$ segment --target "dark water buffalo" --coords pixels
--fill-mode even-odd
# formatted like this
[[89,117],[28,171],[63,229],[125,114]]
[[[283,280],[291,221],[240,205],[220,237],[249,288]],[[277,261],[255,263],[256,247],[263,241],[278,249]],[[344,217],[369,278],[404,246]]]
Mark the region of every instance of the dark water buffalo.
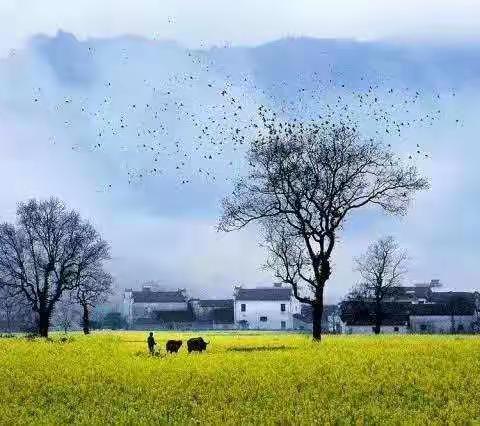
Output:
[[196,338],[192,338],[187,341],[187,348],[189,353],[193,352],[191,351],[196,351],[201,352],[206,349],[209,342],[206,342],[202,337],[198,337]]
[[182,341],[180,340],[168,340],[166,343],[166,352],[171,353],[177,353],[180,348],[182,345]]

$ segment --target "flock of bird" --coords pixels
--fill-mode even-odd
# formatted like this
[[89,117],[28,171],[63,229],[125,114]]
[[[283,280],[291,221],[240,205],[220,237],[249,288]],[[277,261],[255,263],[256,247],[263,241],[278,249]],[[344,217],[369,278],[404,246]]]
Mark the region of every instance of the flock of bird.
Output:
[[[431,126],[442,117],[439,94],[426,93],[406,87],[399,88],[385,80],[363,76],[354,84],[349,84],[331,65],[326,78],[321,78],[320,73],[299,74],[286,81],[271,81],[269,85],[258,84],[255,74],[225,70],[209,56],[208,51],[185,51],[188,71],[172,73],[166,78],[137,78],[138,98],[119,96],[125,92],[125,87],[118,87],[115,79],[104,81],[92,98],[72,94],[48,106],[61,120],[66,133],[72,126],[87,124],[91,132],[87,143],[73,145],[71,150],[115,150],[124,161],[128,183],[138,183],[147,177],[173,172],[180,184],[187,184],[200,175],[214,182],[220,174],[218,170],[223,169],[223,179],[230,179],[237,173],[241,173],[243,155],[251,140],[265,132],[265,111],[279,123],[300,122],[316,122],[321,125],[342,122],[361,128],[365,136],[379,138],[392,145],[394,138],[401,138],[419,126]],[[32,96],[32,102],[40,108],[46,108],[48,95],[37,87]],[[427,159],[430,155],[418,145],[409,157],[420,156]],[[124,48],[120,59],[120,63],[128,63],[130,56]],[[438,106],[426,112],[424,99]],[[93,57],[96,53],[93,47],[85,47]],[[448,96],[456,96],[453,89]],[[110,189],[113,184],[106,184],[105,188]],[[130,161],[138,156],[138,162]],[[52,141],[58,140],[54,134]]]

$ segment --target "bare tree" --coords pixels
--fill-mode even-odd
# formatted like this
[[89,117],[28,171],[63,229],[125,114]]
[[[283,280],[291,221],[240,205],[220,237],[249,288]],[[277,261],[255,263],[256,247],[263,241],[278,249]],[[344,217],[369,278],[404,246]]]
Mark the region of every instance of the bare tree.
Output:
[[355,211],[368,206],[377,206],[392,214],[405,214],[410,200],[415,192],[429,187],[427,180],[419,176],[415,167],[405,165],[383,144],[372,139],[364,140],[356,128],[341,124],[335,125],[327,121],[320,123],[279,122],[275,117],[269,118],[262,116],[267,132],[259,132],[251,143],[247,156],[250,167],[248,175],[238,180],[232,195],[223,201],[223,213],[219,225],[219,230],[228,231],[240,229],[253,222],[259,223],[264,231],[265,243],[269,253],[267,264],[278,278],[292,286],[294,296],[301,302],[312,305],[313,317],[313,338],[320,341],[324,288],[331,275],[331,258],[338,235],[348,217]]
[[74,301],[72,299],[71,295],[67,295],[60,300],[59,300],[55,307],[54,316],[54,323],[61,327],[65,334],[70,330],[76,321],[78,314]]
[[28,328],[31,317],[29,314],[25,301],[21,294],[18,294],[8,287],[0,287],[0,317],[5,321],[6,331],[11,332],[15,330]]
[[106,242],[102,240],[91,224],[81,218],[77,211],[68,211],[64,203],[54,198],[44,201],[33,200],[19,204],[17,211],[17,225],[6,223],[0,224],[0,276],[2,285],[23,296],[33,312],[37,315],[38,331],[41,336],[47,337],[51,320],[55,305],[65,292],[73,290],[79,285],[79,276],[93,264],[97,264],[109,258],[109,248]]
[[407,271],[407,265],[408,257],[406,251],[401,250],[398,244],[393,237],[387,236],[371,244],[364,255],[356,259],[356,268],[363,280],[352,291],[349,298],[355,300],[373,303],[375,322],[374,331],[376,335],[380,333],[384,316],[383,307],[384,302],[398,294],[398,288],[401,284],[403,278]]
[[108,295],[111,293],[113,280],[112,276],[108,273],[104,271],[101,265],[95,265],[87,270],[79,279],[79,284],[74,293],[74,297],[76,301],[82,309],[82,325],[84,334],[90,334],[90,310],[100,303],[106,301]]

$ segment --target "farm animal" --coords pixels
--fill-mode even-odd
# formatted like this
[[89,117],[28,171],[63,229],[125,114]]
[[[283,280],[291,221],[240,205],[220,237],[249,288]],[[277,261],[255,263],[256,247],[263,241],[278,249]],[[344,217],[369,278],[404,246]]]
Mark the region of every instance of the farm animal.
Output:
[[169,353],[177,353],[180,348],[182,345],[182,340],[168,340],[166,343],[166,352]]
[[196,351],[201,352],[206,349],[209,342],[206,342],[202,337],[198,337],[196,338],[192,338],[187,341],[187,348],[189,353],[193,352],[191,351]]

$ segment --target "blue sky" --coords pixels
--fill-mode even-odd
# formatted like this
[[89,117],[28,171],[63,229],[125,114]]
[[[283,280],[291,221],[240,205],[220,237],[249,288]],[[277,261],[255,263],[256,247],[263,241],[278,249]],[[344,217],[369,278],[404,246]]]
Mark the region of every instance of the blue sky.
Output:
[[[242,115],[247,120],[261,102],[279,107],[278,99],[292,99],[298,86],[313,89],[312,72],[322,73],[338,82],[324,89],[325,99],[342,93],[340,81],[353,90],[365,84],[360,75],[372,80],[381,75],[380,90],[392,87],[422,91],[422,100],[410,114],[424,115],[440,108],[441,113],[433,126],[418,125],[391,142],[401,155],[413,152],[418,142],[430,159],[416,158],[422,171],[431,179],[433,189],[418,196],[406,218],[396,219],[369,210],[348,222],[335,256],[335,274],[327,291],[327,300],[337,300],[356,280],[352,261],[373,238],[392,233],[411,254],[409,282],[440,278],[449,289],[478,288],[477,256],[478,156],[480,67],[479,8],[474,2],[458,1],[453,9],[450,2],[424,2],[411,13],[414,2],[324,2],[320,9],[318,2],[254,2],[231,3],[212,1],[187,3],[136,1],[134,10],[127,2],[84,2],[68,9],[63,2],[4,2],[0,4],[0,177],[3,183],[0,216],[11,221],[17,202],[29,197],[59,196],[91,220],[112,244],[111,268],[119,287],[139,285],[144,280],[160,280],[166,288],[187,287],[196,295],[228,296],[235,284],[253,285],[271,283],[270,275],[260,269],[264,256],[253,229],[226,235],[215,232],[221,198],[231,189],[230,177],[243,171],[242,148],[235,150],[227,143],[219,156],[214,146],[206,145],[195,151],[198,128],[192,124],[225,114],[214,109],[223,101],[216,88],[226,87],[243,104]],[[152,153],[141,146],[154,143],[163,149],[154,165]],[[122,132],[106,134],[124,123],[128,124]],[[248,75],[248,85],[236,76]],[[287,82],[281,92],[279,82]],[[160,113],[153,118],[152,108]],[[152,175],[152,166],[160,171]]]

